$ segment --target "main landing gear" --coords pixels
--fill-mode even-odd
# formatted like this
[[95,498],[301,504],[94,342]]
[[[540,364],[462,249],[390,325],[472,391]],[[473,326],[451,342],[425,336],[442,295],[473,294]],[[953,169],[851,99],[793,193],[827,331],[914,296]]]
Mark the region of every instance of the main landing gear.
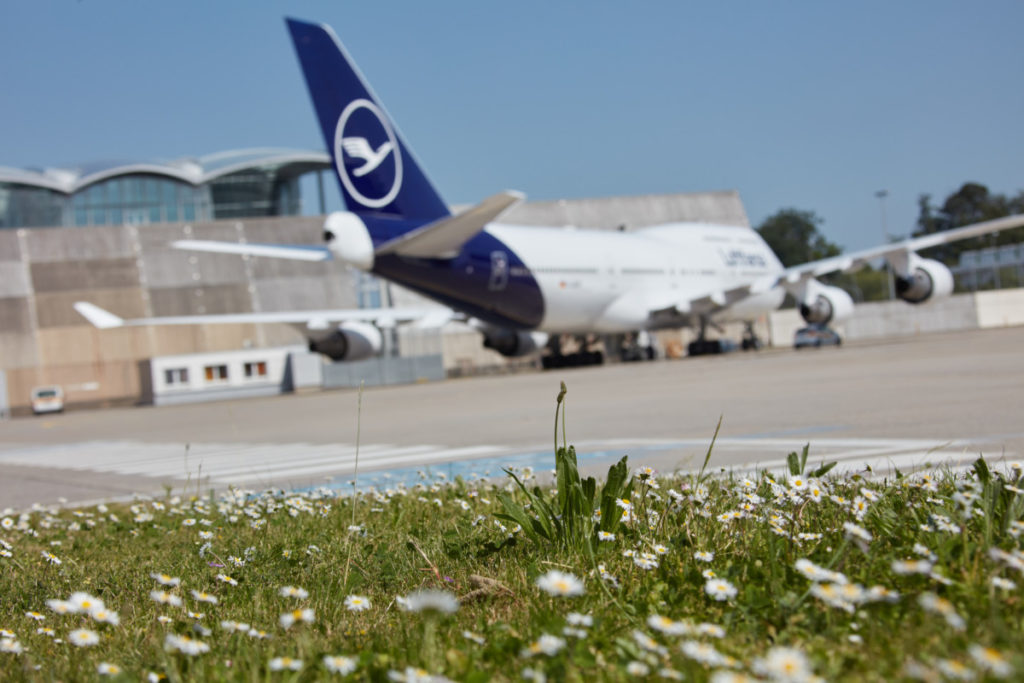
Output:
[[542,367],[546,369],[600,365],[607,359],[629,362],[654,360],[658,356],[654,338],[649,332],[641,331],[635,333],[606,335],[602,338],[595,335],[580,336],[576,335],[563,335],[551,338],[548,343],[546,352],[542,357]]
[[549,340],[546,353],[541,357],[542,367],[546,369],[551,369],[571,367],[581,367],[604,364],[604,353],[601,343],[591,335],[580,337],[572,335],[556,335]]
[[743,338],[741,344],[741,346],[744,351],[751,350],[758,350],[762,348],[763,343],[754,330],[754,323],[750,321],[745,323],[745,329]]
[[[706,334],[707,328],[714,325],[717,329],[722,330],[707,319],[701,319],[699,329],[698,338],[689,344],[687,350],[689,356],[695,356],[726,353],[735,350],[737,346],[734,341],[727,339],[707,339]],[[758,350],[764,345],[755,332],[753,322],[746,322],[741,347],[744,351],[751,350]]]

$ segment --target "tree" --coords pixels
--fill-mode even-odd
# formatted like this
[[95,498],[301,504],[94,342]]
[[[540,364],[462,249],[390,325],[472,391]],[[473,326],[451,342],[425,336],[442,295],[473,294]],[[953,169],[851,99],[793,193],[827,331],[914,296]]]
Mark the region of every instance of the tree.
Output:
[[757,231],[786,267],[839,255],[841,248],[825,239],[817,229],[824,221],[811,211],[802,211],[791,207],[779,211],[762,222]]
[[[941,208],[934,208],[931,203],[931,194],[922,194],[919,198],[919,215],[914,236],[932,234],[968,225],[1024,212],[1024,190],[1011,198],[998,194],[992,194],[985,185],[974,182],[967,182],[946,198]],[[939,246],[921,252],[923,256],[939,260],[949,265],[956,265],[962,252],[1024,241],[1024,227],[1003,232]]]

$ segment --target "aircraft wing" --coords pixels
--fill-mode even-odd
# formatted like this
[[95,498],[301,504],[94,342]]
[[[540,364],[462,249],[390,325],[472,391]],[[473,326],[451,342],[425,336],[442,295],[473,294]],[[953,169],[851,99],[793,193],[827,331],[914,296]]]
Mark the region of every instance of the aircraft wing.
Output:
[[795,285],[814,277],[837,271],[850,272],[858,269],[873,260],[881,258],[900,259],[910,252],[952,242],[1010,229],[1024,226],[1024,215],[1014,215],[1003,218],[982,222],[959,228],[893,243],[803,264],[786,269],[776,283],[782,285]]
[[392,327],[400,323],[411,323],[420,328],[439,327],[453,318],[455,314],[451,309],[437,307],[352,309],[299,311],[178,316],[124,319],[89,302],[80,301],[74,304],[74,308],[93,325],[100,329],[141,326],[219,324],[271,323],[300,324],[309,329],[328,329],[332,324],[350,321],[369,322],[383,328]]

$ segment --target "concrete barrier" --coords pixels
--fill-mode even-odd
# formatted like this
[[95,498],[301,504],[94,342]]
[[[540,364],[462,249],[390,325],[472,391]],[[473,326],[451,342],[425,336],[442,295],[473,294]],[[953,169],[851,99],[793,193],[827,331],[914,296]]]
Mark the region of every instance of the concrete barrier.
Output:
[[[851,341],[891,337],[901,337],[930,333],[1024,325],[1024,288],[959,294],[940,301],[914,305],[901,301],[873,302],[857,304],[852,318],[835,327],[842,337]],[[774,312],[770,317],[771,338],[773,346],[791,346],[796,330],[806,325],[794,308]]]

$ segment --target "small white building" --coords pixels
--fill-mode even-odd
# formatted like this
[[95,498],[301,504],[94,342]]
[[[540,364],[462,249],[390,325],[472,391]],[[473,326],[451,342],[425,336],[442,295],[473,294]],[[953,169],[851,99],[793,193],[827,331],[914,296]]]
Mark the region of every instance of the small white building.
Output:
[[140,377],[143,384],[142,402],[162,405],[280,394],[293,389],[293,383],[290,374],[290,356],[310,356],[306,347],[298,346],[239,350],[155,357],[140,363]]

